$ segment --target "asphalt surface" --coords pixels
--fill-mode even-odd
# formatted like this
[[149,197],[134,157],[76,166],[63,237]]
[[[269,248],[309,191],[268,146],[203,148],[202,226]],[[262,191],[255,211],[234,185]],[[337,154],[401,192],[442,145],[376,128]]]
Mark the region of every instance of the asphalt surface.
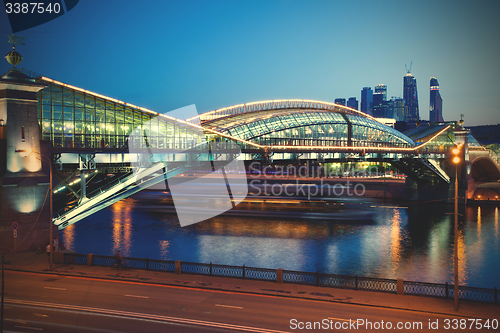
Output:
[[[108,267],[95,267],[75,265],[59,265],[49,272],[46,256],[29,252],[17,255],[15,268],[13,264],[13,256],[8,256],[5,274],[4,332],[235,332],[286,332],[305,331],[309,332],[330,331],[392,331],[429,332],[454,331],[454,325],[462,332],[474,332],[489,319],[490,327],[480,331],[500,331],[490,328],[494,320],[500,320],[500,306],[461,301],[459,313],[453,311],[453,300],[326,288],[227,278],[221,278],[126,269],[119,270]],[[438,329],[431,329],[428,325],[437,325]]]

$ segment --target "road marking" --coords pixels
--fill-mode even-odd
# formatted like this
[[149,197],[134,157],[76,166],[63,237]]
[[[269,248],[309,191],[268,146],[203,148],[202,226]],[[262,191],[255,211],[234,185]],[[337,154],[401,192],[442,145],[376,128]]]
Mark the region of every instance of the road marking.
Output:
[[48,317],[48,315],[36,313],[33,313],[33,315],[41,317]]
[[123,296],[130,297],[143,298],[147,299],[150,297],[146,296],[134,295],[125,295]]
[[236,306],[226,305],[219,304],[215,304],[215,306],[230,308],[243,309],[243,307]]
[[43,287],[46,289],[58,290],[62,290],[64,291],[68,289],[64,288],[50,287]]
[[227,329],[250,332],[263,333],[288,333],[284,331],[246,326],[215,322],[191,319],[158,315],[117,310],[70,305],[62,304],[39,302],[10,299],[6,299],[6,303],[21,305],[46,307],[60,309],[70,312],[85,312],[113,317],[130,318],[134,318],[138,320],[156,322],[168,322],[184,324]]
[[25,329],[40,330],[40,331],[44,329],[42,328],[31,327],[25,326],[13,326],[16,327]]
[[9,321],[15,322],[17,323],[26,324],[27,322],[25,321],[14,319],[5,318],[4,320]]

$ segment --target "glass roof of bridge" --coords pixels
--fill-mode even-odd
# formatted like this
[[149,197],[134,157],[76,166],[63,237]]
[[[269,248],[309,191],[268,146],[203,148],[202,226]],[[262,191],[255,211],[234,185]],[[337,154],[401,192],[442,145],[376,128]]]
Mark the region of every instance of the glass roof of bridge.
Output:
[[[434,135],[443,130],[446,126],[450,125],[454,125],[454,123],[440,123],[436,124],[431,124],[427,126],[420,126],[408,131],[403,133],[412,139],[416,142],[419,143],[427,141],[428,137]],[[469,146],[474,147],[481,147],[481,145],[474,137],[470,132],[468,135],[468,142]],[[454,132],[449,132],[447,141],[453,144],[454,140]],[[437,144],[439,140],[436,137],[434,140]],[[440,136],[442,138],[444,134]]]
[[381,146],[415,147],[414,141],[398,131],[371,118],[329,110],[286,109],[274,110],[255,111],[230,115],[203,122],[203,127],[213,129],[246,140],[261,142],[260,137],[269,138],[319,140],[323,140],[322,145],[347,145],[349,137],[349,126],[352,130],[350,140],[352,145],[363,146],[372,146],[372,143]]
[[404,133],[404,134],[412,139],[416,142],[417,142],[426,137],[434,134],[444,129],[448,124],[432,124],[429,126],[420,126],[410,130]]

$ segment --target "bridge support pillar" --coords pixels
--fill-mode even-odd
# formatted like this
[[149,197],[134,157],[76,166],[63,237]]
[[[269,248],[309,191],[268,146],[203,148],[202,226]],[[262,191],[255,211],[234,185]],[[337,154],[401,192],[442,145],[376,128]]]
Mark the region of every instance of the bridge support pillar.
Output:
[[430,202],[430,201],[446,203],[450,198],[453,199],[454,197],[454,182],[447,183],[443,181],[436,179],[423,179],[416,181],[408,177],[405,183],[405,187],[403,191],[403,199],[409,201]]
[[84,170],[81,170],[80,175],[80,182],[81,186],[80,201],[85,200],[86,198],[86,174]]
[[[2,129],[2,138],[0,138],[0,159],[4,165],[0,170],[0,254],[13,253],[16,245],[18,252],[36,248],[48,244],[50,227],[54,228],[50,214],[49,199],[42,205],[46,196],[51,196],[48,192],[49,182],[50,144],[41,142],[37,111],[37,92],[47,86],[30,78],[14,68],[0,77],[0,125]],[[15,245],[13,227],[14,221],[17,225],[17,241]],[[39,222],[34,224],[40,214]]]
[[403,200],[412,201],[417,201],[419,200],[418,193],[418,184],[412,179],[408,177],[407,177],[405,182],[405,186],[403,190]]

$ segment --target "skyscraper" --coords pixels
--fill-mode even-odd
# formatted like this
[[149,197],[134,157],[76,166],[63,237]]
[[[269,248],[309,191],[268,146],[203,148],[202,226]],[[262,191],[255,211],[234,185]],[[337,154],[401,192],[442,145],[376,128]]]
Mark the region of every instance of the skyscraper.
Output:
[[335,104],[337,104],[345,106],[346,104],[346,99],[344,98],[336,98],[334,101]]
[[353,109],[358,110],[358,99],[357,101],[356,97],[350,97],[347,102],[347,107],[349,107]]
[[373,100],[373,92],[370,87],[364,87],[362,91],[361,92],[361,111],[367,114],[371,115],[371,111]]
[[430,83],[430,101],[429,122],[443,122],[444,120],[442,116],[442,99],[440,95],[439,88],[439,84],[437,79],[431,76]]
[[372,115],[377,118],[386,118],[387,108],[387,104],[385,100],[384,102],[384,94],[381,92],[377,92],[373,94],[373,99],[372,106],[371,111],[372,109]]
[[405,114],[407,123],[416,123],[420,119],[419,114],[418,102],[417,85],[416,79],[412,75],[409,70],[404,77],[403,97],[405,104]]
[[383,101],[387,101],[387,86],[382,84],[380,84],[375,87],[375,93],[379,93],[382,94],[382,99]]
[[405,114],[404,101],[402,98],[398,97],[392,97],[392,99],[390,99],[394,101],[394,118],[398,121],[406,121]]

